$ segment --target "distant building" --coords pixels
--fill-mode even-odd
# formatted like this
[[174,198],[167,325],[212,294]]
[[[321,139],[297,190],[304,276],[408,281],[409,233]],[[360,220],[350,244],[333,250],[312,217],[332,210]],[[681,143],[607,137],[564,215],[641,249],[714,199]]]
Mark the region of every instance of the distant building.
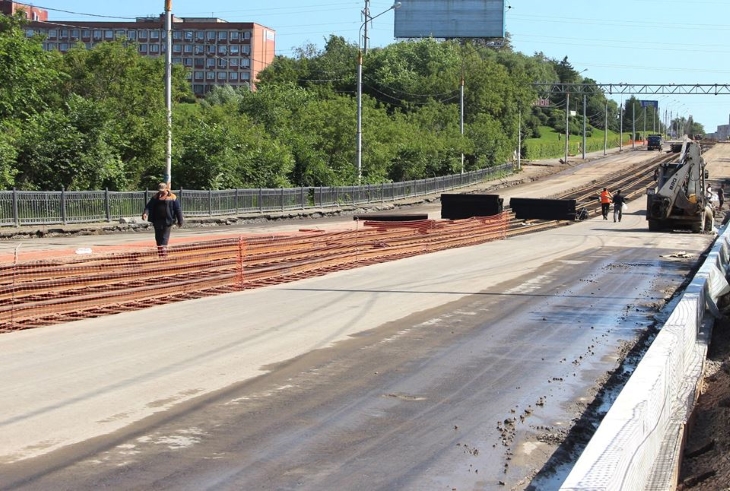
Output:
[[[172,29],[172,63],[185,66],[194,93],[200,97],[216,86],[229,85],[233,87],[248,86],[252,89],[259,72],[271,64],[275,55],[275,30],[255,23],[235,23],[216,18],[179,18],[173,16]],[[28,37],[40,34],[44,37],[43,47],[47,50],[57,50],[64,53],[78,43],[82,43],[89,49],[102,42],[124,39],[136,43],[139,55],[156,57],[165,55],[167,34],[165,28],[164,13],[158,17],[141,17],[133,21],[122,22],[48,21],[48,15],[45,10],[5,0],[0,0],[0,7],[4,14],[26,9],[30,22],[25,30]]]
[[718,125],[715,133],[709,135],[707,136],[716,140],[721,141],[730,139],[730,116],[729,118],[729,124],[725,125]]
[[23,12],[28,20],[33,21],[39,21],[44,22],[48,20],[48,12],[44,9],[16,2],[1,0],[0,3],[0,13],[7,16],[12,16],[19,12]]

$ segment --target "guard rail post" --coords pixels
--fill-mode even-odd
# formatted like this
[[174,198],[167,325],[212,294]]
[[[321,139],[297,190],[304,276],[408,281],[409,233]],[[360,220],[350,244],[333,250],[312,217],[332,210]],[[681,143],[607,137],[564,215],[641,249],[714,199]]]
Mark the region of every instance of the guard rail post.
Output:
[[212,193],[212,189],[209,189],[208,192],[208,212],[209,216],[213,216],[213,206]]
[[105,188],[105,207],[106,219],[107,223],[111,223],[111,213],[110,196],[108,188]]
[[259,212],[262,213],[263,213],[263,189],[261,188],[259,188]]
[[62,185],[61,190],[60,208],[62,222],[64,225],[67,223],[66,216],[66,208],[65,203],[66,197],[65,193],[65,189]]
[[16,227],[20,227],[20,219],[18,209],[18,202],[17,189],[13,187],[12,194],[12,201],[13,213],[13,217]]

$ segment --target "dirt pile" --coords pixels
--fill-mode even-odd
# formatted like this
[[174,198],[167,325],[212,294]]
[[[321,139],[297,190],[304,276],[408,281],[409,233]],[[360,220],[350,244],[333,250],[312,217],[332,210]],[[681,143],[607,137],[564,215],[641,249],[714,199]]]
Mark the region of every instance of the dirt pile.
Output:
[[727,316],[730,312],[726,311],[726,316],[715,323],[700,395],[691,425],[683,459],[678,490],[709,491],[730,490],[730,320]]

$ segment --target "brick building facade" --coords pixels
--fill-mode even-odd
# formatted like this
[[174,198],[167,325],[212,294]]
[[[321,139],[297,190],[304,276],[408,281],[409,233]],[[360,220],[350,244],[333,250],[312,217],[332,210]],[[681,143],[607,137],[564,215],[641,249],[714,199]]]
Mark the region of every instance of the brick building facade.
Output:
[[[229,85],[233,87],[248,86],[253,87],[259,72],[272,63],[275,53],[275,31],[259,24],[247,22],[241,23],[228,22],[217,18],[179,18],[173,16],[172,29],[172,63],[185,66],[194,93],[200,97],[216,86]],[[47,21],[47,11],[4,0],[0,0],[0,5],[3,13],[31,8],[26,32],[27,36],[42,35],[44,39],[43,46],[45,50],[57,50],[64,53],[78,43],[83,43],[89,50],[98,43],[122,39],[136,43],[139,54],[143,56],[165,56],[167,44],[164,15],[157,17],[141,17],[132,22]]]

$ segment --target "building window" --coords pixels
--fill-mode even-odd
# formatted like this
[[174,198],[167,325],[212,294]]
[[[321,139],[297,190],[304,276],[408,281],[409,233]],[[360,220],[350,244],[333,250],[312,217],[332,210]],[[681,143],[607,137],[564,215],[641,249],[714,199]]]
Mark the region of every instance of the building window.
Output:
[[187,42],[193,42],[193,31],[190,30],[186,30],[184,33],[184,40]]
[[134,30],[128,30],[127,33],[127,39],[131,40],[132,41],[136,40],[137,32]]
[[193,65],[193,59],[191,58],[183,58],[183,65],[186,67],[192,67]]
[[214,81],[215,79],[215,72],[213,71],[210,71],[206,72],[206,80],[210,80]]
[[93,47],[93,43],[89,42],[85,42],[87,43],[84,43],[87,50],[91,50]]
[[150,33],[150,40],[153,41],[159,41],[160,37],[160,32],[157,30],[150,30],[149,35]]
[[229,35],[231,41],[239,41],[240,39],[240,32],[238,31],[231,31]]
[[205,38],[205,34],[204,31],[197,30],[199,31],[195,31],[195,38],[196,42],[204,42]]
[[138,34],[139,40],[144,40],[145,42],[148,38],[148,30],[144,29],[140,30],[139,29]]
[[251,38],[251,31],[244,31],[243,34],[243,38],[246,40],[250,40]]
[[250,80],[250,72],[242,72],[240,75],[241,80]]
[[69,47],[69,44],[67,43],[61,43],[60,42],[59,49],[61,52],[65,52],[68,51]]
[[58,33],[57,29],[49,29],[48,32],[48,38],[51,39],[57,39],[58,35]]
[[195,68],[201,69],[205,67],[205,59],[203,58],[195,58],[194,60],[194,64]]
[[126,37],[126,31],[124,30],[116,30],[116,31],[115,35],[116,39],[120,39]]
[[194,74],[194,80],[199,81],[205,80],[204,79],[204,72],[202,71],[195,71]]
[[71,32],[71,39],[74,40],[78,40],[80,37],[80,30],[78,29],[72,29]]
[[82,29],[81,34],[82,38],[83,38],[87,39],[91,37],[91,33],[90,29]]
[[178,44],[174,44],[172,48],[173,55],[174,54],[178,54],[182,53],[182,46]]
[[182,35],[183,35],[182,31],[173,31],[173,41],[178,41],[182,40]]
[[227,78],[227,72],[223,71],[219,71],[221,72],[217,72],[217,79],[220,81],[225,81]]
[[231,55],[236,56],[240,53],[240,46],[238,45],[231,45],[229,49]]
[[209,55],[215,55],[216,53],[216,46],[214,45],[207,45],[206,48],[206,53]]
[[207,59],[206,60],[206,67],[209,68],[214,68],[216,62],[214,58],[209,58]]
[[219,45],[218,48],[218,54],[221,55],[227,55],[228,51],[227,46],[225,45]]
[[231,58],[230,60],[229,58],[230,67],[233,68],[238,68],[239,64],[239,59],[237,58]]
[[26,29],[25,34],[26,32],[26,37],[28,37],[29,38],[34,36],[34,34],[35,34],[33,29]]
[[159,54],[160,50],[160,48],[159,44],[150,44],[150,47],[149,52],[152,54]]
[[225,59],[218,59],[218,68],[227,68],[227,60]]
[[194,48],[194,54],[197,55],[204,55],[205,51],[203,46],[199,45],[195,45]]
[[193,45],[189,44],[185,44],[183,50],[184,48],[184,53],[189,54],[193,53]]
[[238,81],[238,72],[229,72],[228,75],[228,79],[231,81]]
[[221,41],[226,41],[228,38],[228,32],[226,31],[219,31],[218,34],[218,40]]
[[104,30],[104,36],[106,41],[110,41],[113,40],[114,35],[113,30],[109,29],[105,29],[107,30]]
[[66,39],[67,41],[69,34],[69,33],[68,29],[64,29],[66,28],[60,30],[60,34],[59,38],[63,40]]
[[175,64],[182,64],[183,62],[181,57],[173,57],[172,59],[172,63]]
[[246,58],[242,59],[241,60],[241,67],[246,68],[250,67],[250,59]]
[[206,31],[206,37],[207,41],[212,42],[214,42],[216,38],[216,34],[215,31]]
[[139,47],[139,53],[144,54],[148,53],[147,52],[147,45],[145,44],[140,44]]
[[204,92],[203,85],[201,84],[197,84],[193,85],[193,90],[196,95],[202,95]]
[[246,55],[250,55],[250,45],[243,45],[241,48],[243,54]]

